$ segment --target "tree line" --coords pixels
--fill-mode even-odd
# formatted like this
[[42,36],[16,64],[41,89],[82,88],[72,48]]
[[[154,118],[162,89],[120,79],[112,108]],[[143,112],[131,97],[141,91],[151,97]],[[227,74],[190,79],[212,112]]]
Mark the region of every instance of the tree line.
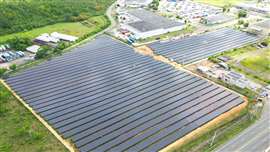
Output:
[[101,15],[105,13],[106,9],[114,0],[14,0],[10,1],[6,0],[0,1],[0,35],[4,35],[18,32],[27,31],[36,28],[44,26],[61,22],[72,22],[81,21],[86,19],[92,16]]

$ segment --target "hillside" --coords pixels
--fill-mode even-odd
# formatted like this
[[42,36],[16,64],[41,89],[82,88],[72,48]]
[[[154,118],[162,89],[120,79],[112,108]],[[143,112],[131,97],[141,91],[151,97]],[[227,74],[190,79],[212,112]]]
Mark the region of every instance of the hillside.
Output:
[[15,0],[11,1],[0,1],[0,36],[3,35],[19,32],[26,31],[36,28],[57,23],[64,22],[75,22],[84,20],[89,18],[89,17],[101,15],[105,12],[107,7],[111,4],[113,0],[45,0],[32,0],[24,1]]

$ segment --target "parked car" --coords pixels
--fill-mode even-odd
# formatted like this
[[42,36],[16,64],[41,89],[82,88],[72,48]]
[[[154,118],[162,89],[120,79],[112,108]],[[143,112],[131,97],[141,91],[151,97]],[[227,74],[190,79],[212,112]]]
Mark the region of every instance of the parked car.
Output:
[[19,51],[14,52],[20,56],[20,57],[24,57],[25,56],[24,52],[20,51]]
[[6,52],[9,54],[12,60],[19,58],[19,56],[14,53],[10,51]]
[[6,59],[8,62],[11,61],[12,61],[12,57],[6,52],[2,54],[2,57]]

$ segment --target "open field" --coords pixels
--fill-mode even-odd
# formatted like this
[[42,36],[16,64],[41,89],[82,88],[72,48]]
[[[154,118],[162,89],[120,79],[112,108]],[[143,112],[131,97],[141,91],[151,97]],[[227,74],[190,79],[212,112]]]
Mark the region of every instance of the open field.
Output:
[[47,33],[58,32],[73,35],[79,37],[81,37],[89,33],[90,33],[101,30],[106,27],[109,23],[108,19],[104,16],[95,16],[97,17],[92,17],[89,19],[85,21],[81,22],[61,23],[58,23],[53,25],[49,25],[44,27],[38,28],[25,32],[21,32],[7,35],[3,36],[0,36],[0,43],[3,42],[4,42],[15,37],[27,37],[31,39],[32,39],[40,35],[40,34]]
[[0,83],[0,99],[1,97],[0,106],[0,135],[1,133],[0,140],[0,151],[3,152],[35,152],[39,151],[48,152],[65,152],[67,151],[63,145],[39,122],[29,111],[25,109],[7,89]]
[[241,64],[242,65],[247,68],[250,69],[255,72],[261,73],[265,73],[265,75],[270,75],[270,49],[267,50],[269,51],[266,51],[254,56],[250,56],[244,59],[240,62]]
[[195,1],[203,3],[217,6],[221,7],[227,5],[233,5],[238,4],[242,2],[246,2],[251,0],[195,0]]
[[247,57],[245,58],[240,62],[242,66],[251,70],[255,73],[257,73],[264,76],[266,78],[264,79],[270,80],[270,49],[268,49],[256,55]]

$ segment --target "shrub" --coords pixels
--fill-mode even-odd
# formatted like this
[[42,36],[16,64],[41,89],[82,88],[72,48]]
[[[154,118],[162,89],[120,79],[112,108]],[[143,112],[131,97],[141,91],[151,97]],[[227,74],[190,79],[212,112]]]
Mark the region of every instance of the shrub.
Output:
[[37,59],[41,59],[48,58],[51,50],[49,47],[45,46],[46,47],[42,47],[36,54],[35,58]]
[[28,38],[22,38],[16,37],[14,38],[7,41],[7,42],[10,46],[12,48],[16,50],[25,51],[28,46],[32,45],[32,43],[30,39]]
[[266,47],[269,45],[269,42],[265,41],[264,40],[261,44]]
[[247,11],[243,10],[240,10],[238,13],[238,18],[243,18],[247,17]]
[[17,69],[17,65],[16,64],[12,64],[9,68],[13,71],[15,71]]
[[248,27],[249,25],[249,23],[247,21],[245,24],[244,22],[244,27]]
[[2,78],[5,74],[7,70],[7,69],[4,68],[0,68],[0,78]]

